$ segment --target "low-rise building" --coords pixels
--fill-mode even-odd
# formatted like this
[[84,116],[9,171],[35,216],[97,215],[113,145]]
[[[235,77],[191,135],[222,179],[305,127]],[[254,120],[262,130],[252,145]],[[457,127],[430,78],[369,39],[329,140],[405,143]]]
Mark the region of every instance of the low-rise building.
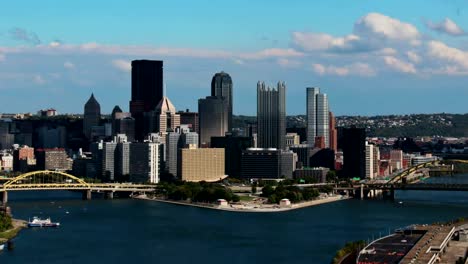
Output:
[[325,183],[327,180],[327,175],[330,170],[327,168],[319,167],[315,168],[306,167],[299,169],[297,169],[294,173],[294,178],[297,179],[313,178],[318,183]]
[[183,181],[196,182],[204,181],[209,182],[214,182],[219,181],[225,178],[225,154],[223,148],[197,148],[196,145],[189,145],[189,148],[179,149],[178,168],[178,175]]

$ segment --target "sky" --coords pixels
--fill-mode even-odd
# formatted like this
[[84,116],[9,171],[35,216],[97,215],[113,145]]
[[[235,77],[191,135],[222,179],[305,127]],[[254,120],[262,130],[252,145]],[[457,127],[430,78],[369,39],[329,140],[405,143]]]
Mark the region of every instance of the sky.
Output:
[[468,0],[329,0],[325,1],[293,0],[286,1],[278,0],[195,1],[123,0],[104,1],[16,0],[3,2],[0,11],[0,112],[35,112],[40,109],[55,108],[60,113],[82,113],[84,104],[92,92],[100,103],[102,113],[110,113],[116,104],[127,111],[130,98],[131,61],[135,59],[155,59],[164,61],[164,79],[167,95],[178,110],[197,110],[198,99],[209,95],[212,75],[222,70],[230,74],[233,80],[234,114],[256,115],[256,83],[261,80],[274,87],[278,81],[286,81],[287,114],[304,114],[306,87],[318,87],[328,95],[330,108],[336,115],[372,115],[426,113],[466,113],[468,94]]

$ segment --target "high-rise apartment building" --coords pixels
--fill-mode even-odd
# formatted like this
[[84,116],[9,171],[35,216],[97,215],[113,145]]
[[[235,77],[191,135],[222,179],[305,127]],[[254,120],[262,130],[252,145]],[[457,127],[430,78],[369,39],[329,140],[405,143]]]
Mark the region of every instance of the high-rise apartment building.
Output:
[[330,146],[329,141],[329,112],[328,99],[326,94],[320,93],[320,88],[307,88],[307,96],[306,101],[307,107],[306,112],[307,110],[306,118],[307,116],[307,140],[308,144],[314,144],[316,137],[320,136],[324,137],[325,141],[325,147],[327,148]]
[[66,153],[65,149],[59,148],[52,149],[37,149],[35,155],[37,159],[37,168],[40,170],[48,170],[67,171],[72,169],[73,162]]
[[286,147],[285,137],[286,131],[286,105],[285,98],[286,86],[284,82],[278,82],[276,89],[267,87],[264,82],[257,82],[257,146],[260,148],[272,148],[285,149]]
[[400,170],[403,168],[403,151],[401,150],[391,150],[390,153],[390,164],[392,171],[392,172]]
[[379,150],[377,146],[373,144],[369,144],[367,141],[365,144],[366,152],[365,157],[366,161],[365,168],[365,177],[368,179],[373,179],[378,176],[379,170]]
[[232,129],[233,102],[233,91],[232,93],[233,85],[232,80],[229,74],[222,72],[215,74],[212,79],[211,86],[211,96],[220,97],[224,98],[227,105],[228,113],[228,131],[230,132]]
[[199,99],[198,104],[200,139],[200,147],[210,147],[211,137],[220,136],[224,136],[227,131],[228,133],[228,113],[229,115],[228,105],[225,98],[219,97],[210,96],[203,99]]
[[101,117],[101,112],[100,105],[96,99],[95,98],[93,93],[87,102],[84,107],[83,131],[83,132],[87,139],[91,139],[91,135],[92,127],[97,126],[99,126],[100,121]]
[[149,131],[145,131],[145,124],[144,113],[149,112],[154,110],[158,104],[163,98],[164,94],[163,83],[163,61],[149,60],[134,60],[132,63],[132,85],[130,107],[130,111],[134,119],[135,117],[135,135],[136,139],[141,141]]
[[164,165],[163,156],[164,158],[164,145],[158,142],[154,142],[157,140],[147,140],[144,142],[135,142],[130,144],[130,164],[129,168],[130,174],[130,181],[138,183],[157,183],[159,182],[161,170]]

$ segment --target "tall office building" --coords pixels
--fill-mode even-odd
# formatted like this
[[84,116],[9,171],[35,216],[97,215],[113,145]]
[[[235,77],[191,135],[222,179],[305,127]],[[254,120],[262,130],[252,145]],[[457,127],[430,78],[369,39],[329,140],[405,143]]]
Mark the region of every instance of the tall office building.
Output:
[[351,128],[344,128],[343,131],[342,147],[343,149],[343,176],[347,178],[358,178],[365,179],[366,149],[366,134],[364,128],[359,128],[353,127]]
[[83,131],[83,132],[87,139],[91,139],[91,135],[92,127],[94,126],[98,126],[100,122],[101,116],[101,112],[100,105],[97,101],[94,96],[94,94],[93,93],[87,102],[84,107]]
[[10,120],[0,120],[0,150],[3,149],[7,149],[11,148],[14,143],[15,138],[13,133],[11,133],[12,121]]
[[173,132],[169,133],[166,138],[166,161],[168,172],[174,176],[178,176],[177,175],[178,150],[185,147],[190,144],[198,147],[199,138],[197,132],[190,132],[189,126],[185,125],[178,128]]
[[135,136],[137,140],[142,140],[148,131],[145,131],[144,120],[144,113],[149,112],[154,110],[158,104],[163,98],[164,94],[163,87],[163,61],[145,60],[134,60],[132,63],[132,86],[130,106],[130,111],[136,122],[136,134]]
[[320,136],[324,137],[325,141],[325,146],[326,148],[330,147],[329,140],[329,111],[327,95],[320,93],[320,88],[307,88],[307,96],[306,100],[307,108],[307,140],[308,144],[313,144],[316,137]]
[[257,82],[257,132],[257,146],[260,148],[272,148],[285,149],[286,145],[285,135],[286,133],[286,111],[285,94],[286,86],[284,82],[278,82],[276,90],[266,86],[264,82]]
[[222,72],[215,74],[212,79],[211,86],[211,96],[221,97],[225,98],[227,104],[228,112],[228,131],[230,132],[232,129],[232,125],[233,103],[233,96],[232,92],[233,84],[230,75],[222,71]]
[[238,178],[241,176],[241,163],[242,151],[252,147],[252,137],[245,137],[233,136],[229,132],[226,136],[222,137],[211,137],[211,148],[223,148],[225,151],[225,172],[229,177],[233,177]]
[[228,105],[225,98],[219,97],[210,96],[203,99],[199,99],[198,103],[199,113],[200,147],[210,147],[211,137],[220,136],[224,136],[227,131],[228,133]]
[[150,129],[150,133],[159,133],[162,139],[162,142],[165,142],[166,135],[168,131],[174,131],[176,127],[180,126],[180,116],[176,113],[176,109],[172,103],[168,98],[164,96],[155,109],[155,110],[150,112],[147,116],[150,116],[149,125]]
[[242,150],[241,163],[241,177],[249,179],[278,179],[283,177],[292,178],[292,174],[295,169],[295,165],[297,161],[297,155],[291,151],[285,151],[273,148],[249,148],[243,151]]
[[199,116],[197,112],[190,112],[189,109],[186,109],[186,111],[178,111],[177,114],[179,114],[180,118],[180,124],[183,125],[188,125],[191,131],[194,132],[199,133]]
[[337,144],[338,139],[336,125],[336,119],[332,112],[329,112],[329,148],[335,151],[335,154],[338,150],[338,142]]

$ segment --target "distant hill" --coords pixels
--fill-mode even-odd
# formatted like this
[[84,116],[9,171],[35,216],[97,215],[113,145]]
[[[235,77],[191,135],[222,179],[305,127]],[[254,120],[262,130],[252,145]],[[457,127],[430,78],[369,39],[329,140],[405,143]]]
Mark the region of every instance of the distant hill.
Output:
[[[425,114],[403,115],[369,116],[337,116],[337,126],[345,127],[349,127],[353,125],[366,128],[368,136],[393,137],[404,136],[408,137],[425,136],[467,137],[468,137],[468,114],[452,114],[443,113],[439,114]],[[298,115],[296,116],[287,116],[287,127],[306,127],[306,119],[305,115]],[[234,116],[234,127],[245,127],[249,124],[256,124],[256,116]]]

